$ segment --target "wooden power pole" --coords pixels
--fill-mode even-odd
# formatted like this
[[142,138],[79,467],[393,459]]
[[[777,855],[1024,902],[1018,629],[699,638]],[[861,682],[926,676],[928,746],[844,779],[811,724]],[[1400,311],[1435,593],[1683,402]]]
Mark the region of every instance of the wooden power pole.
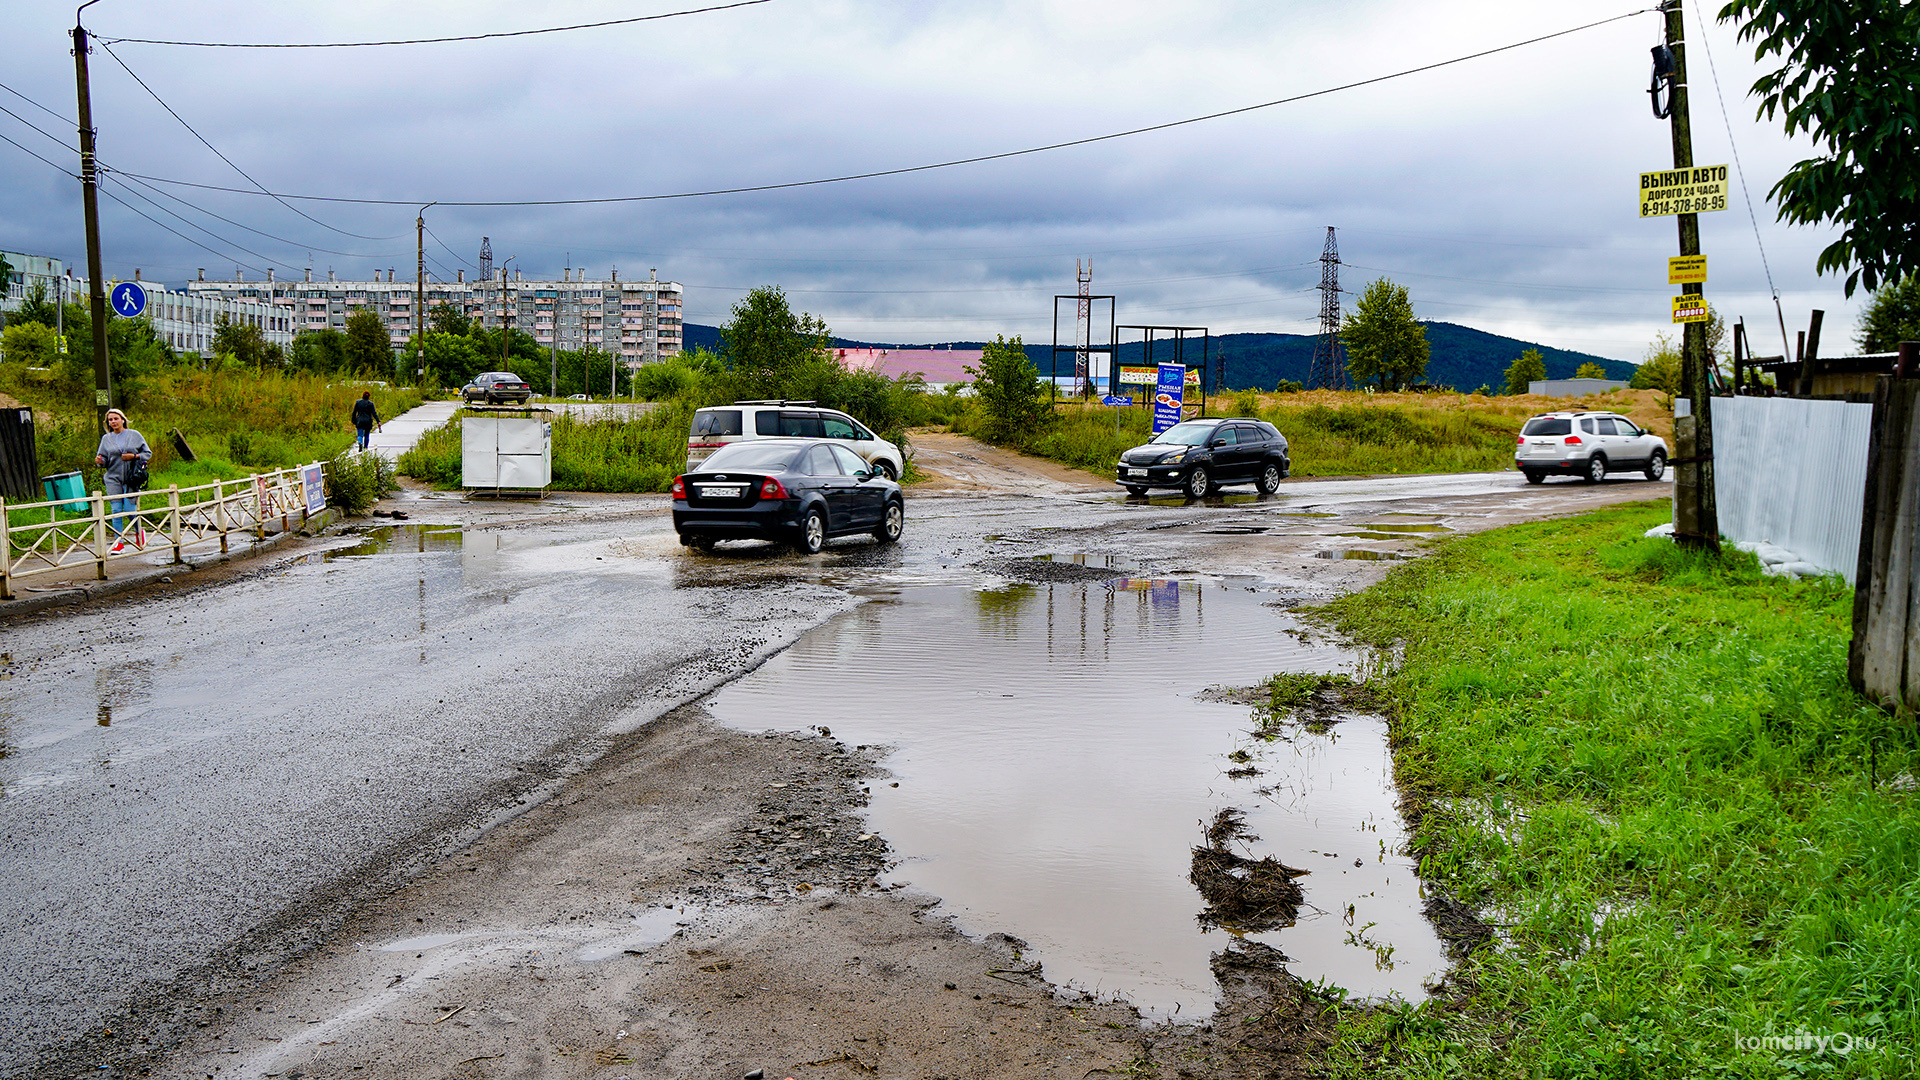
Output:
[[[97,426],[105,431],[105,413],[112,403],[107,329],[108,313],[100,239],[97,197],[97,157],[91,112],[88,61],[89,44],[87,31],[80,24],[77,12],[75,28],[72,33],[76,66],[77,100],[85,239],[87,250],[93,356],[95,376],[95,403]],[[97,0],[88,0],[82,9]]]
[[[1706,348],[1706,322],[1694,321],[1683,323],[1682,394],[1676,401],[1675,431],[1675,542],[1687,546],[1718,550],[1717,510],[1714,491],[1711,370]],[[1694,165],[1689,115],[1682,0],[1664,0],[1665,41],[1673,56],[1670,120],[1674,171],[1690,170]],[[1682,256],[1700,256],[1698,218],[1696,213],[1678,214],[1679,249]],[[1704,287],[1698,282],[1682,285],[1683,295],[1701,295]]]

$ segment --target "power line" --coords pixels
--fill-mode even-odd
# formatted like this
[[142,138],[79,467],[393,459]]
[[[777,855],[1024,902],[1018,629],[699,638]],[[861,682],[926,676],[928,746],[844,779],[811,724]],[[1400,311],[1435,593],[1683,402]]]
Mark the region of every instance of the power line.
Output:
[[204,48],[259,49],[295,49],[358,48],[459,42],[509,38],[609,27],[733,9],[767,3],[772,0],[738,0],[738,2],[652,15],[529,30],[465,35],[434,38],[352,42],[310,43],[245,43],[166,40],[131,38],[94,38],[102,44],[134,43]]
[[[267,189],[201,135],[130,68],[103,40],[101,46],[144,90],[199,141],[223,161],[251,183],[262,193],[272,195]],[[309,215],[292,206],[279,196],[272,196],[276,201],[301,217],[330,230],[351,237],[378,241],[397,238],[392,236],[378,237],[357,234],[335,227]]]
[[464,268],[472,268],[472,264],[468,262],[435,234],[429,227],[424,230]]
[[70,153],[78,154],[79,150],[75,147],[65,143],[63,139],[48,132],[3,106],[0,106],[0,113],[4,113],[19,122],[24,126],[40,134],[59,145]]
[[1378,273],[1430,278],[1515,288],[1600,293],[1645,294],[1662,291],[1653,289],[1634,289],[1588,286],[1555,285],[1479,279],[1410,271],[1405,271],[1374,267],[1343,261],[1341,264]]
[[[271,265],[288,270],[292,269],[279,261],[252,250],[211,231],[191,221],[178,213],[155,202],[147,196],[130,188],[122,187],[126,193],[140,199],[157,210],[166,214],[217,241]],[[123,201],[121,205],[134,208]]]
[[339,255],[344,257],[377,259],[398,257],[398,253],[351,253],[314,246],[265,232],[226,218],[203,207],[187,201],[137,178],[132,174],[121,173],[103,164],[103,171],[119,177],[125,177],[154,193],[222,222],[266,238],[306,251]]
[[[1585,31],[1656,10],[1639,10],[1509,44],[1384,75],[1256,104],[1179,120],[1022,149],[968,157],[929,164],[806,180],[665,194],[568,199],[526,200],[435,200],[442,206],[499,207],[589,205],[657,201],[784,190],[909,174],[1032,155],[1182,127],[1312,99],[1435,70]],[[278,199],[373,205],[417,205],[425,199],[378,199],[274,193],[262,192]],[[252,195],[254,191],[145,176],[141,177],[155,182]]]
[[70,177],[75,176],[67,168],[56,163],[17,142],[4,134],[0,132],[0,138],[25,153],[52,167]]
[[[213,250],[200,242],[175,230],[121,199],[105,186],[97,188],[100,192],[142,218],[196,247],[224,261],[230,259],[229,255]],[[237,264],[255,272],[264,274],[266,271],[248,264],[234,260]]]

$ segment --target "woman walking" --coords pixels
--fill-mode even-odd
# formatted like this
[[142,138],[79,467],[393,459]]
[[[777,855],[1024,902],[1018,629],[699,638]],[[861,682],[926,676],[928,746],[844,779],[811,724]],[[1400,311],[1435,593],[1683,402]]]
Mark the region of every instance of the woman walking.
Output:
[[126,541],[125,530],[126,519],[130,513],[135,517],[134,545],[143,549],[145,541],[144,527],[136,513],[139,487],[131,482],[132,461],[151,462],[152,452],[143,436],[129,426],[126,415],[115,407],[106,412],[107,431],[100,440],[96,453],[95,463],[105,469],[103,480],[105,492],[111,499],[115,537],[111,552],[118,553],[124,551]]

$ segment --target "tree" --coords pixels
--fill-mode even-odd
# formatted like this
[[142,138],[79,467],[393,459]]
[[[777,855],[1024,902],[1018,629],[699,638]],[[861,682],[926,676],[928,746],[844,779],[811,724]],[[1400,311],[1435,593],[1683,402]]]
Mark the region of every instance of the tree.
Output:
[[428,317],[427,329],[431,332],[464,336],[469,334],[473,325],[473,320],[461,310],[460,305],[452,302],[446,302],[430,307]]
[[212,345],[213,352],[227,363],[236,363],[249,368],[262,368],[268,361],[268,343],[259,327],[248,321],[236,322],[223,312],[216,321]]
[[1760,99],[1759,115],[1783,118],[1787,135],[1805,132],[1827,153],[1795,164],[1770,191],[1780,219],[1796,224],[1834,224],[1843,227],[1841,237],[1822,251],[1816,263],[1819,273],[1848,271],[1844,291],[1851,297],[1858,282],[1870,289],[1920,271],[1920,162],[1920,48],[1920,5],[1908,0],[1732,0],[1719,11],[1720,21],[1739,20],[1741,41],[1757,40],[1755,58],[1779,57],[1781,64],[1756,81],[1749,92]]
[[1042,383],[1037,370],[1028,357],[1020,335],[1010,340],[998,336],[984,347],[979,368],[969,366],[965,370],[973,377],[974,392],[985,414],[985,423],[981,433],[988,441],[1018,445],[1027,442],[1051,425],[1053,418],[1052,408],[1042,395]]
[[362,307],[348,315],[345,322],[346,352],[347,361],[353,371],[363,374],[383,374],[391,372],[394,367],[391,340],[387,329],[377,312],[370,308]]
[[1526,394],[1530,391],[1530,382],[1546,380],[1546,370],[1542,354],[1536,349],[1528,349],[1508,367],[1506,374],[1506,393],[1510,395]]
[[1383,391],[1395,391],[1417,382],[1424,373],[1430,353],[1425,328],[1415,319],[1408,290],[1381,277],[1366,288],[1340,334],[1348,355],[1348,370],[1361,383],[1374,383]]
[[26,291],[19,308],[8,321],[12,322],[32,322],[51,328],[59,328],[58,307],[48,298],[48,291],[45,281],[36,280]]
[[1655,389],[1673,396],[1682,393],[1681,373],[1682,357],[1678,346],[1669,334],[1660,334],[1648,348],[1642,363],[1637,368],[1629,386],[1633,389]]
[[57,335],[53,329],[39,322],[16,319],[8,324],[0,337],[0,356],[10,363],[20,363],[33,367],[49,367],[57,356]]
[[1584,362],[1576,370],[1573,377],[1579,379],[1590,379],[1605,380],[1609,378],[1605,368],[1594,362]]
[[1920,273],[1884,282],[1873,293],[1867,309],[1863,312],[1857,333],[1857,342],[1860,349],[1867,353],[1895,352],[1900,342],[1920,340]]
[[745,392],[770,397],[797,397],[802,387],[818,382],[824,368],[839,368],[827,351],[831,336],[824,321],[805,313],[794,315],[780,286],[765,286],[755,289],[732,307],[728,323],[721,327],[722,354],[732,368],[742,376]]
[[329,327],[300,331],[293,340],[289,366],[297,370],[325,374],[350,370],[347,363],[347,339],[343,332]]

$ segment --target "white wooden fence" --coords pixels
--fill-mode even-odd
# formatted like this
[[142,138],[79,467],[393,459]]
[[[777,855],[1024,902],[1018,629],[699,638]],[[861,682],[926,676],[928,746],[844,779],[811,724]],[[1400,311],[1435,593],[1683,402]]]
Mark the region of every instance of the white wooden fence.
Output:
[[1800,559],[1852,581],[1857,571],[1872,410],[1869,404],[1784,398],[1717,397],[1712,400],[1715,492],[1720,533],[1736,541],[1769,541],[1794,553]]
[[[305,481],[321,466],[316,464],[257,474],[249,478],[183,488],[176,486],[120,497],[95,493],[71,499],[25,503],[0,502],[0,599],[15,598],[15,580],[91,566],[96,580],[107,580],[107,563],[170,548],[173,562],[184,562],[184,550],[217,543],[223,553],[236,532],[263,539],[276,517],[281,532],[305,522],[310,514]],[[121,497],[135,500],[135,509],[119,522],[110,504]],[[133,543],[135,522],[145,523],[147,544],[143,550]],[[22,523],[34,510],[46,512],[49,520]],[[115,541],[125,539],[123,551],[112,551]],[[84,504],[84,511],[63,511],[74,504]]]

